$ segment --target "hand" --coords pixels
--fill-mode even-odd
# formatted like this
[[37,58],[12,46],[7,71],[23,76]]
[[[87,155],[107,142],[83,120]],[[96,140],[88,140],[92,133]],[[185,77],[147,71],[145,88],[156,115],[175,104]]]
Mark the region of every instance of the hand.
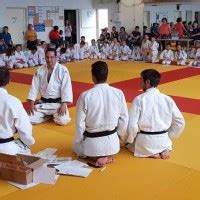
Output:
[[65,115],[66,113],[67,107],[67,103],[63,102],[65,103],[61,103],[61,105],[58,111],[58,115],[61,116]]
[[35,106],[34,101],[30,100],[28,100],[29,105],[28,106],[28,114],[30,115],[34,115],[34,111],[38,111],[37,110]]

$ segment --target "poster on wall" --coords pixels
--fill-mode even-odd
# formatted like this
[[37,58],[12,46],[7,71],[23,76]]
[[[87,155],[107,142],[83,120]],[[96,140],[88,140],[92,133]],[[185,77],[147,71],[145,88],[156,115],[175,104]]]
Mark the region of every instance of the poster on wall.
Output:
[[64,12],[63,14],[59,11],[59,7],[55,6],[51,7],[39,6],[28,6],[28,23],[34,25],[36,32],[45,32],[45,27],[53,27],[51,26],[57,25],[60,27],[64,26]]
[[37,23],[39,24],[34,24],[34,30],[37,32],[45,32],[45,24],[43,23],[44,24]]

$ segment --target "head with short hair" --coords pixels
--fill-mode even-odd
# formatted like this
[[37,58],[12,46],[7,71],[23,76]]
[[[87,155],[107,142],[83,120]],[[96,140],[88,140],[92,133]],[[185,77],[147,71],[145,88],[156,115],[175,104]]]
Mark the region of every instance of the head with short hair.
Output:
[[48,48],[45,53],[45,59],[47,64],[47,68],[49,69],[53,69],[55,67],[57,60],[56,56],[57,56],[56,50],[53,48]]
[[143,90],[144,91],[145,91],[150,88],[153,87],[157,87],[160,81],[161,76],[159,72],[157,70],[153,69],[147,69],[143,71],[142,71],[140,75],[141,75],[141,87]]
[[169,22],[166,20],[168,19],[164,17],[163,19],[162,17],[162,22],[165,23]]
[[15,47],[9,47],[6,52],[6,56],[11,56],[15,54]]
[[60,53],[62,54],[66,53],[66,48],[64,47],[60,49]]
[[4,26],[3,29],[4,32],[8,32],[8,26]]
[[28,24],[28,30],[33,30],[33,25],[32,24]]
[[125,27],[121,27],[120,30],[121,32],[125,32]]
[[0,68],[0,87],[5,87],[9,82],[10,78],[10,74],[8,69],[6,68],[2,68],[4,67]]
[[15,50],[18,52],[20,52],[22,48],[21,45],[22,44],[18,44],[15,46]]
[[85,43],[85,36],[81,36],[81,41],[84,41]]
[[176,21],[177,23],[182,22],[182,18],[180,17],[178,17]]
[[166,49],[169,50],[171,49],[171,43],[167,43],[166,45]]
[[92,65],[92,77],[95,84],[101,83],[105,83],[107,79],[108,75],[108,66],[106,62],[100,61],[98,61],[93,64]]
[[54,31],[58,31],[59,27],[57,25],[53,27],[53,29]]
[[135,29],[137,31],[139,31],[139,26],[136,26]]

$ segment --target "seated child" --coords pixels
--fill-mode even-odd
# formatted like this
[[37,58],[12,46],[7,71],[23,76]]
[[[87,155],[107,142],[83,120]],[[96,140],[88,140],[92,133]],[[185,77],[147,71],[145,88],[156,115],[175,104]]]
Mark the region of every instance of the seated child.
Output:
[[90,45],[88,50],[89,52],[89,58],[92,59],[97,59],[99,56],[99,51],[97,45],[96,47],[96,42],[93,38],[91,41],[91,47]]
[[171,46],[169,43],[166,45],[166,49],[162,51],[161,55],[160,53],[160,58],[163,65],[170,65],[171,63],[174,59],[174,54],[172,50],[171,51]]
[[31,67],[38,66],[39,64],[39,56],[37,50],[37,46],[32,46],[30,50],[28,51],[27,60],[28,66]]
[[124,40],[121,41],[120,52],[120,56],[121,60],[125,61],[129,60],[130,57],[132,52],[130,48],[128,48],[130,47],[126,45],[126,41]]
[[149,55],[150,53],[150,49],[151,41],[149,40],[149,36],[150,35],[146,34],[144,36],[143,42],[142,40],[141,48],[143,59],[143,61],[149,61],[150,57]]
[[103,45],[101,49],[100,58],[104,60],[108,58],[110,50],[110,48],[108,44],[109,43],[105,41],[104,40]]
[[187,58],[187,54],[183,49],[180,44],[178,45],[177,46],[177,51],[175,53],[175,58],[177,62],[177,65],[186,65]]
[[156,39],[153,35],[151,38],[150,51],[150,61],[153,63],[157,62],[158,56],[158,51],[159,45],[156,41]]
[[26,57],[23,51],[21,51],[21,46],[22,45],[18,44],[16,46],[15,52],[16,64],[16,68],[21,68],[26,67],[24,68],[28,67],[28,66],[27,62]]
[[108,58],[112,60],[119,60],[119,56],[120,46],[118,42],[118,39],[117,38],[113,38],[113,41],[110,46],[110,52]]

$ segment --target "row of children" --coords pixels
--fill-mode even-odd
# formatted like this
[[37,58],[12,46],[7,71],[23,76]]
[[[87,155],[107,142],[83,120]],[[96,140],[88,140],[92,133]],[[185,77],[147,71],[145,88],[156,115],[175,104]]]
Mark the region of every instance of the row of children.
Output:
[[14,47],[5,48],[2,44],[2,42],[0,39],[0,67],[6,67],[9,69],[17,68],[21,68],[32,67],[41,65],[45,64],[45,56],[46,42],[42,41],[40,45],[36,46],[32,46],[30,50],[28,51],[23,52],[20,44],[18,44]]
[[[85,36],[81,37],[80,43],[75,45],[71,44],[65,47],[61,44],[57,49],[57,58],[60,63],[64,63],[69,62],[74,60],[93,59],[103,59],[118,60],[129,61],[127,60],[136,61],[143,61],[155,63],[160,62],[164,65],[169,65],[175,63],[178,65],[187,65],[200,66],[200,43],[196,43],[196,48],[192,49],[190,53],[190,58],[193,60],[189,63],[187,59],[188,58],[187,54],[183,49],[180,44],[177,46],[175,54],[171,49],[171,45],[167,43],[165,50],[162,51],[160,55],[158,50],[159,46],[155,38],[156,37],[151,37],[151,40],[149,40],[149,36],[145,35],[143,40],[141,46],[135,46],[132,51],[123,39],[120,44],[117,38],[113,38],[113,42],[109,44],[106,40],[101,43],[97,42],[92,38],[90,46],[85,40]],[[43,41],[36,46],[33,46],[30,51],[24,52],[21,51],[21,45],[16,45],[15,48],[8,48],[5,54],[4,50],[0,39],[0,66],[5,66],[10,69],[16,68],[31,67],[45,64],[45,55],[46,43],[47,42]]]

